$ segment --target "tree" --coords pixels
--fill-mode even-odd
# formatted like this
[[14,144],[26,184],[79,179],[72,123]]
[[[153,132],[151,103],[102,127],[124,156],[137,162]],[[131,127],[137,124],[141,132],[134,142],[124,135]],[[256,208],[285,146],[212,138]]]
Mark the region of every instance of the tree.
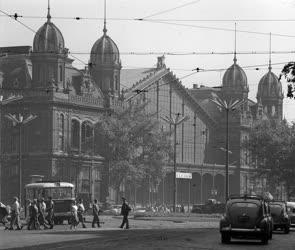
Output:
[[171,146],[169,134],[161,130],[159,124],[154,114],[150,114],[146,112],[147,103],[143,104],[137,104],[133,103],[124,109],[115,112],[110,115],[104,116],[103,120],[96,125],[96,134],[100,135],[96,139],[96,144],[101,148],[100,153],[105,159],[109,166],[110,184],[119,193],[120,187],[123,183],[136,184],[141,184],[147,176],[151,177],[152,181],[156,184],[163,175],[164,167],[166,164],[167,154],[169,154]]
[[280,75],[279,77],[279,81],[283,75],[285,79],[286,79],[288,83],[287,88],[287,97],[292,99],[295,98],[293,94],[295,90],[294,91],[295,85],[295,62],[290,62],[286,64],[282,70]]
[[273,188],[280,183],[284,183],[286,186],[288,195],[290,195],[292,191],[292,181],[294,180],[295,170],[292,160],[294,158],[295,148],[295,133],[293,133],[294,129],[294,125],[290,126],[285,120],[280,122],[272,120],[263,120],[253,128],[250,134],[249,139],[247,142],[247,147],[251,154],[252,164],[256,166],[257,176],[266,178]]

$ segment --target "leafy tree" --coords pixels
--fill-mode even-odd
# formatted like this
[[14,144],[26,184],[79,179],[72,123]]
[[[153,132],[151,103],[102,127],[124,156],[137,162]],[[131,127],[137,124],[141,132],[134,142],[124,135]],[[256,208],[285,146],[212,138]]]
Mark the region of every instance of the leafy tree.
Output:
[[295,152],[295,133],[292,132],[294,125],[291,128],[286,121],[279,122],[272,120],[263,120],[254,127],[251,132],[248,140],[244,147],[246,145],[252,156],[252,164],[256,166],[257,176],[260,177],[265,176],[271,185],[272,190],[278,183],[285,183],[288,195],[292,193],[292,181],[294,182],[295,169],[292,163],[293,156]]
[[279,77],[280,80],[282,76],[286,79],[288,83],[287,88],[287,97],[292,99],[295,98],[293,92],[294,94],[295,82],[295,62],[288,62],[283,68]]
[[120,186],[125,183],[140,185],[147,176],[151,177],[155,184],[159,182],[159,178],[163,176],[164,172],[164,168],[171,146],[169,134],[160,130],[159,123],[153,114],[147,114],[146,109],[147,103],[138,105],[134,103],[124,109],[116,111],[110,115],[106,115],[101,122],[96,125],[96,134],[100,135],[96,139],[96,143],[101,150],[100,153],[109,165],[110,184],[119,193]]

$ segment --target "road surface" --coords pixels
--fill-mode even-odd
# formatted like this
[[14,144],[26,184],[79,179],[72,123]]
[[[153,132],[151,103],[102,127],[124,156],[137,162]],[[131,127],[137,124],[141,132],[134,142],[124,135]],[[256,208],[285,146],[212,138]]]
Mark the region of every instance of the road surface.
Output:
[[124,230],[116,228],[121,220],[118,219],[108,219],[101,229],[86,228],[86,229],[79,228],[75,230],[70,230],[68,225],[63,225],[57,226],[52,230],[26,231],[28,230],[18,231],[5,231],[0,229],[0,248],[3,249],[11,248],[39,250],[48,249],[56,250],[61,249],[159,249],[227,249],[238,249],[242,250],[255,249],[280,250],[278,249],[290,250],[295,250],[295,230],[292,230],[288,235],[278,232],[273,235],[273,240],[269,241],[269,245],[263,245],[258,241],[245,241],[235,240],[230,244],[224,245],[220,243],[220,235],[217,228],[218,222],[213,223],[204,221],[200,222],[188,222],[175,220],[173,221],[161,221],[157,220],[145,221],[140,221],[130,220],[132,228],[128,230]]

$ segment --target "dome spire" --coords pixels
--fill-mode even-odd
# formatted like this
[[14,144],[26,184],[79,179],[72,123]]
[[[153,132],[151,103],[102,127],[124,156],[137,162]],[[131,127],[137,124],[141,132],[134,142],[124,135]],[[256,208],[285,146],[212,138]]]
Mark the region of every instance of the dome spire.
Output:
[[48,0],[48,6],[47,10],[48,8],[47,17],[47,22],[49,23],[51,19],[50,10],[50,0]]
[[235,65],[237,61],[236,54],[236,22],[235,24],[235,32],[234,45],[234,59],[233,60]]
[[107,32],[106,25],[106,0],[104,0],[104,25],[103,32],[105,36]]
[[269,38],[269,67],[268,68],[270,72],[272,68],[271,65],[271,33],[270,31]]

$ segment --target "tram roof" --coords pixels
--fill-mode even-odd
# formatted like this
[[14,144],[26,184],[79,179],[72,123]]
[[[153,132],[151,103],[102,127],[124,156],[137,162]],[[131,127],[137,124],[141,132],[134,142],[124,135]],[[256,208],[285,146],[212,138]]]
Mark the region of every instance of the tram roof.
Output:
[[48,188],[65,187],[69,187],[73,188],[74,186],[73,184],[66,182],[37,182],[35,183],[28,184],[27,183],[26,188]]

